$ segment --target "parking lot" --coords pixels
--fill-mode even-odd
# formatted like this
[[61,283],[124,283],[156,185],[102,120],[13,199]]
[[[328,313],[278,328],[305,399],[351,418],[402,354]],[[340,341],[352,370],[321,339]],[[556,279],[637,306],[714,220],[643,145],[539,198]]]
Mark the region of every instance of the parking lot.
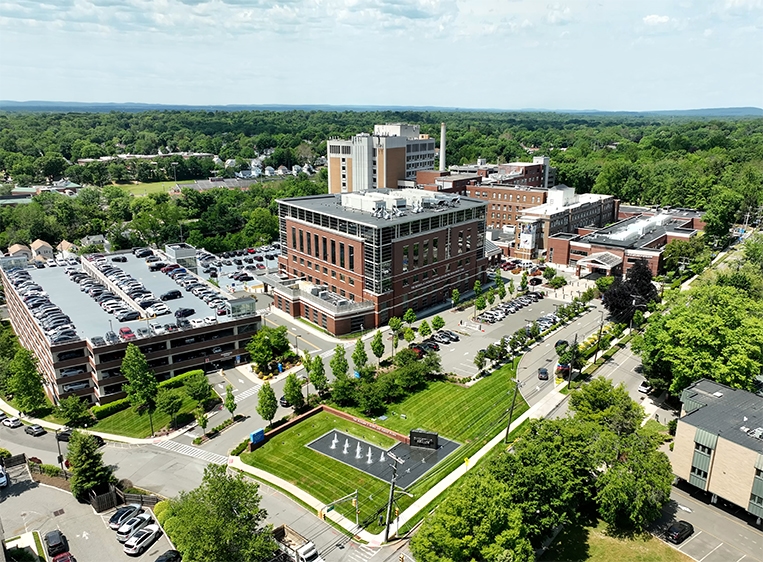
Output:
[[[123,546],[116,540],[115,532],[109,529],[108,520],[113,511],[100,514],[95,513],[89,504],[80,504],[71,494],[53,487],[38,484],[30,478],[25,465],[9,469],[10,485],[0,490],[0,510],[6,537],[11,537],[36,530],[43,536],[51,530],[58,529],[65,535],[69,544],[69,550],[76,558],[78,562],[98,562],[130,559],[123,551]],[[166,536],[162,536],[138,559],[153,560],[171,547]]]
[[463,313],[464,319],[461,326],[448,327],[460,335],[460,341],[448,344],[440,344],[440,354],[444,371],[453,373],[460,377],[471,377],[476,375],[478,370],[474,363],[474,357],[479,350],[487,348],[488,345],[497,343],[503,336],[510,336],[516,331],[529,325],[540,317],[555,311],[556,307],[565,302],[546,297],[519,310],[492,324],[474,322],[468,319],[473,311]]

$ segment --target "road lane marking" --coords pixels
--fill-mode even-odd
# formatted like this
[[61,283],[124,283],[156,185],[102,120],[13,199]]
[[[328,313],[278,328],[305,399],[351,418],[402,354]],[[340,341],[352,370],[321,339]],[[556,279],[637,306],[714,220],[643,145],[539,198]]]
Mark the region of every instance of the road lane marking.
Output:
[[747,556],[745,555],[744,554],[741,558],[736,561],[737,562],[741,562],[741,560],[742,560]]

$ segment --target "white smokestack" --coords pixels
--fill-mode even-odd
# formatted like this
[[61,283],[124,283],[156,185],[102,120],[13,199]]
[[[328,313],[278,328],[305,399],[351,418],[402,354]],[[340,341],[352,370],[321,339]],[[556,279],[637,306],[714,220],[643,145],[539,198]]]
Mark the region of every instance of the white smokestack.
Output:
[[439,171],[443,172],[446,171],[446,125],[442,121],[441,126],[440,152],[439,155]]

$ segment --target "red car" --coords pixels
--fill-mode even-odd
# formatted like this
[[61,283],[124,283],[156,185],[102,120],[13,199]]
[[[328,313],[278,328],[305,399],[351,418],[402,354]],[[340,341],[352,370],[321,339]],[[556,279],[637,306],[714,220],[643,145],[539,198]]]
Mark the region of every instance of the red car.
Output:
[[135,333],[128,327],[123,327],[119,329],[119,337],[124,341],[132,341],[136,339]]
[[76,562],[76,560],[72,554],[68,552],[57,555],[53,558],[53,562]]

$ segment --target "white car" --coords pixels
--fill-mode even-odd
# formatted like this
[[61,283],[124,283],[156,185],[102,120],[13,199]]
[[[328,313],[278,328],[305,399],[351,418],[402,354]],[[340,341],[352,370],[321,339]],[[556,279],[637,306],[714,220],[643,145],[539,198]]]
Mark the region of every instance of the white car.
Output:
[[170,309],[166,305],[159,303],[160,304],[155,304],[145,309],[148,314],[155,316],[159,316],[163,315],[170,314]]
[[163,335],[167,333],[167,331],[165,327],[161,325],[157,324],[151,324],[151,328],[153,331],[155,335]]
[[196,328],[201,327],[205,325],[204,321],[201,319],[191,319],[190,322],[192,328]]
[[648,394],[652,391],[652,387],[647,380],[641,382],[638,388],[638,392]]
[[154,521],[149,513],[142,513],[131,518],[120,526],[117,532],[117,540],[120,542],[125,543],[139,531]]
[[9,481],[7,474],[4,469],[0,466],[0,487],[5,487],[8,485]]
[[138,531],[127,540],[123,549],[126,554],[139,555],[143,553],[161,535],[161,531],[158,525],[154,524],[146,526]]
[[211,316],[207,316],[209,317],[205,317],[203,320],[204,325],[212,325],[216,323],[216,321],[215,317]]
[[22,426],[21,420],[17,417],[10,417],[2,420],[2,424],[8,427],[13,428],[17,428]]

